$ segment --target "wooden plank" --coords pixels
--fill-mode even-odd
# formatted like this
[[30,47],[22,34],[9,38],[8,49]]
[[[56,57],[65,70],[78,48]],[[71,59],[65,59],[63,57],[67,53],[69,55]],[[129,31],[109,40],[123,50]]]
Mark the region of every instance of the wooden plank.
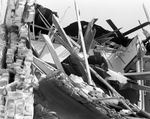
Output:
[[35,57],[36,56],[33,56],[33,60],[34,66],[35,64],[37,68],[38,66],[38,70],[39,69],[46,74],[48,74],[53,71],[56,70],[55,68],[49,65],[40,59]]
[[148,25],[150,25],[150,22],[146,22],[142,24],[137,26],[138,27],[135,27],[123,33],[123,36],[129,35],[129,34],[138,30]]
[[142,90],[150,93],[150,87],[148,86],[144,86],[131,83],[128,83],[124,86],[127,87],[138,90]]
[[89,51],[93,42],[95,34],[96,34],[96,30],[94,29],[93,31],[92,28],[94,24],[94,23],[98,20],[94,18],[94,20],[93,18],[89,24],[88,24],[85,35],[84,36],[85,42],[86,52],[89,53]]
[[144,72],[132,73],[123,73],[121,74],[133,80],[150,80],[150,71],[146,71],[148,72]]
[[95,85],[94,84],[91,78],[91,73],[89,68],[89,64],[88,63],[86,50],[84,41],[84,37],[83,37],[81,24],[80,19],[78,7],[76,1],[74,0],[76,15],[78,23],[78,26],[80,38],[83,51],[84,58],[86,70],[88,79],[88,83],[91,85]]
[[62,27],[60,26],[58,21],[56,17],[53,15],[52,16],[52,20],[56,27],[59,33],[63,39],[66,43],[73,47],[72,43],[71,43],[66,34]]
[[58,57],[56,52],[55,51],[55,50],[51,41],[48,35],[43,35],[43,37],[45,40],[47,44],[48,48],[50,52],[54,62],[57,68],[58,69],[64,72],[64,70]]
[[120,28],[115,30],[103,35],[96,38],[95,40],[100,40],[102,38],[106,38],[110,36],[111,35],[112,35],[118,31],[122,29],[122,27]]
[[[110,19],[106,20],[107,22],[112,28],[114,30],[118,29],[112,21],[113,20]],[[119,40],[124,39],[124,37],[120,31],[119,30],[117,31],[116,32],[119,38],[120,36],[121,39]]]

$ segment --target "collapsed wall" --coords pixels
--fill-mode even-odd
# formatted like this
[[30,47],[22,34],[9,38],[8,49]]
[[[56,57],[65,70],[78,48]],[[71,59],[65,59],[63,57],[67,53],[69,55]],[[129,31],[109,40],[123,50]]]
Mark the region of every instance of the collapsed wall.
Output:
[[36,86],[37,82],[35,77],[32,73],[32,69],[31,65],[33,60],[32,50],[31,50],[26,47],[26,43],[29,39],[28,34],[28,25],[27,23],[31,22],[33,19],[34,13],[34,9],[33,9],[35,1],[33,0],[16,0],[18,1],[12,0],[8,0],[7,9],[5,17],[5,21],[4,24],[0,25],[0,108],[0,118],[3,119],[9,119],[7,118],[16,119],[23,119],[27,118],[29,119],[33,119],[34,107],[33,105],[34,103],[33,85]]

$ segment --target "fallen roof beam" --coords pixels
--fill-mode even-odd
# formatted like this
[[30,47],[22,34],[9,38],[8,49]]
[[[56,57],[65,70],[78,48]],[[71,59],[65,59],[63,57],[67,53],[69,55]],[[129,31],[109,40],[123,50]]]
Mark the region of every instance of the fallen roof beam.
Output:
[[126,87],[138,90],[142,90],[147,92],[150,93],[150,87],[148,86],[139,85],[131,83],[128,83],[124,86]]
[[57,29],[59,33],[65,42],[68,43],[72,48],[73,46],[71,42],[68,38],[65,32],[61,26],[60,25],[57,19],[53,14],[52,16],[52,20],[55,25],[55,26]]
[[136,73],[138,72],[132,73],[123,73],[121,74],[133,80],[150,80],[150,71],[146,71],[148,72],[140,72]]
[[91,73],[89,67],[89,63],[88,62],[86,50],[84,40],[82,29],[81,24],[79,13],[78,7],[76,1],[74,0],[75,10],[78,23],[79,34],[80,36],[81,44],[83,51],[85,66],[88,80],[88,83],[91,85],[95,85],[91,77]]
[[50,52],[54,62],[55,62],[55,64],[57,67],[57,69],[62,70],[60,71],[65,72],[58,57],[53,45],[51,41],[51,40],[48,35],[43,35],[43,37],[45,40],[47,44],[49,51]]
[[150,25],[150,22],[146,22],[142,24],[137,26],[138,27],[135,27],[123,33],[123,36],[129,35],[129,34],[138,30],[148,25]]
[[95,39],[95,40],[99,40],[99,39],[108,37],[112,35],[118,31],[122,29],[122,27],[120,28],[115,30],[105,34],[96,38]]
[[94,23],[98,20],[94,18],[95,19],[92,19],[91,23],[90,21],[86,30],[85,36],[84,34],[85,46],[86,50],[87,54],[88,54],[93,42],[95,34],[96,34],[96,30],[94,30],[96,29],[92,30]]
[[[113,30],[116,30],[118,29],[112,21],[113,20],[109,19],[107,20],[106,20],[108,24],[112,27]],[[116,31],[116,32],[119,38],[120,37],[122,39],[124,39],[124,37],[122,33],[118,30],[119,31]]]

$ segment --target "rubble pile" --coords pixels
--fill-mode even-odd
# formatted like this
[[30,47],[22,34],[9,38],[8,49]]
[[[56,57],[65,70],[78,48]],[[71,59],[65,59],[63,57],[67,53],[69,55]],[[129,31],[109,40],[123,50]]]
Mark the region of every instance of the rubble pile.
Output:
[[102,89],[98,87],[94,87],[89,85],[85,82],[84,82],[82,78],[72,74],[69,76],[60,71],[55,71],[54,74],[49,75],[48,74],[46,79],[51,82],[60,89],[77,101],[90,110],[99,115],[103,114],[108,116],[109,118],[116,119],[126,119],[126,116],[135,115],[135,112],[133,112],[130,110],[126,108],[122,107],[120,100],[116,97],[116,98],[105,93]]
[[[32,49],[31,40],[31,36],[30,27],[31,23],[34,19],[35,15],[35,0],[8,0],[7,10],[5,17],[5,25],[0,25],[0,119],[44,119],[49,118],[58,119],[57,113],[49,111],[51,107],[59,111],[61,118],[66,118],[69,113],[67,109],[67,113],[62,110],[66,108],[60,108],[65,103],[62,98],[67,98],[71,102],[67,104],[71,104],[74,100],[78,103],[81,104],[80,107],[84,107],[83,109],[87,108],[90,113],[89,115],[100,118],[102,117],[110,119],[126,119],[137,118],[150,117],[149,114],[144,114],[147,116],[142,116],[138,114],[141,110],[132,104],[118,93],[115,89],[104,80],[97,72],[90,67],[95,76],[99,79],[100,83],[106,84],[106,90],[103,90],[104,88],[95,84],[91,85],[85,82],[84,77],[82,78],[71,73],[68,75],[64,72],[60,71],[58,66],[58,70],[52,71],[50,73],[49,65],[42,60],[42,68],[41,69],[41,64],[37,65],[33,60],[34,58],[36,59],[33,55],[34,48]],[[78,55],[74,50],[74,47],[68,45],[65,41],[67,38],[54,16],[52,14],[53,21],[55,26],[59,28],[56,29],[61,33],[53,36],[71,53],[69,54],[73,56],[76,65],[83,69],[84,69],[85,62]],[[112,74],[107,79],[112,80],[116,78],[121,79],[117,81],[123,81],[127,84],[127,78],[123,77],[123,76],[108,70],[107,73]],[[34,93],[36,92],[39,97],[42,96],[42,91],[45,92],[45,101],[43,98],[41,105],[36,102],[34,98]],[[47,103],[57,103],[58,108],[52,107],[53,106]],[[34,92],[34,88],[38,89],[38,81],[42,88],[38,90]],[[61,94],[66,96],[60,96],[61,98],[57,98],[56,95],[61,93]],[[42,104],[46,103],[49,109],[46,109]],[[99,66],[102,66],[101,61],[97,61]],[[95,53],[97,55],[97,59],[99,60],[100,55]],[[81,74],[85,75],[87,71],[84,71]],[[55,102],[56,97],[59,102]],[[45,70],[41,70],[43,68],[48,68]],[[51,92],[52,95],[46,95]],[[43,80],[42,74],[44,74],[44,78]],[[36,70],[39,71],[36,75]],[[56,90],[53,90],[55,86]],[[62,105],[59,105],[60,101]],[[76,62],[75,60],[80,60]],[[45,74],[47,75],[45,79]],[[53,102],[52,101],[51,98],[53,98]],[[57,94],[54,92],[57,91]],[[77,113],[73,112],[72,114]],[[46,82],[46,84],[42,82]],[[107,90],[107,94],[105,91]],[[75,106],[77,106],[75,102]]]

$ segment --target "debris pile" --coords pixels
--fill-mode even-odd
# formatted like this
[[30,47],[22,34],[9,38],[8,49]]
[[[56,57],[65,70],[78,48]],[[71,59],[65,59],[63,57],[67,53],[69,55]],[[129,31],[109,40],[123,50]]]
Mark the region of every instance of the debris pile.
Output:
[[[113,95],[115,95],[114,93],[108,94],[105,93],[102,89],[98,87],[94,87],[89,85],[85,82],[84,82],[82,78],[72,74],[69,76],[60,71],[56,71],[52,73],[54,74],[48,75],[47,76],[46,81],[51,82],[65,93],[70,96],[74,99],[93,112],[98,115],[106,115],[110,118],[121,119],[126,119],[132,117],[137,117],[136,112],[137,111],[137,108],[133,107],[132,106],[128,100],[125,100]],[[125,103],[122,102],[125,101]],[[126,105],[123,104],[127,103],[126,104]],[[136,110],[136,111],[132,111],[135,110]],[[130,108],[127,108],[128,107]]]
[[[71,105],[73,101],[79,103],[82,109],[86,109],[92,114],[88,114],[97,118],[114,119],[119,119],[144,118],[149,118],[150,116],[149,114],[139,109],[139,108],[132,104],[117,92],[107,81],[112,81],[116,80],[121,84],[126,84],[131,79],[128,79],[124,76],[110,70],[109,69],[107,62],[104,57],[101,56],[100,51],[92,49],[94,54],[93,58],[89,59],[92,63],[88,62],[87,55],[88,54],[90,58],[90,51],[92,46],[93,41],[95,40],[96,45],[95,43],[94,47],[104,45],[108,41],[112,39],[111,37],[105,42],[98,42],[101,38],[105,39],[108,35],[116,38],[115,31],[121,36],[117,38],[117,40],[121,38],[124,40],[118,45],[117,44],[116,50],[120,50],[117,48],[123,46],[128,46],[133,39],[128,40],[120,33],[119,29],[114,29],[114,31],[110,32],[104,29],[94,25],[94,20],[87,24],[86,23],[85,40],[85,45],[82,36],[84,35],[81,32],[80,34],[81,39],[76,39],[82,41],[82,48],[77,46],[81,44],[72,40],[65,32],[61,27],[57,19],[52,11],[48,12],[52,12],[49,17],[53,25],[49,24],[40,11],[43,7],[39,6],[38,10],[38,4],[35,12],[35,0],[8,0],[7,10],[5,17],[5,25],[0,26],[0,88],[0,118],[5,119],[11,118],[14,119],[34,119],[49,118],[58,119],[57,114],[50,111],[51,108],[49,103],[53,103],[50,98],[54,100],[57,94],[55,93],[61,93],[62,98],[68,98],[66,100],[71,101],[67,103]],[[51,31],[50,36],[42,35],[46,42],[44,47],[48,44],[47,46],[54,60],[56,68],[39,59],[32,54],[36,51],[32,46],[30,33],[31,22],[33,22],[33,28],[32,29],[34,33],[34,20],[36,12],[39,12],[38,16],[41,20],[44,25],[48,27],[48,31]],[[66,59],[70,62],[61,62],[53,46],[53,43],[57,44],[58,48],[61,45],[68,51],[70,56]],[[34,97],[34,93],[44,92],[45,89],[50,89],[57,92],[52,92],[50,93],[54,94],[51,98],[50,96],[49,92],[52,90],[46,90],[46,93],[42,96],[48,97],[39,104]],[[96,31],[92,30],[92,26],[94,26],[98,29],[107,33],[107,34],[103,36],[103,33],[98,36],[96,41],[94,38]],[[58,105],[55,103],[58,108],[56,108],[61,114],[61,116],[66,118],[68,113],[61,113],[63,110],[58,109],[60,105],[59,104],[62,100],[61,107],[64,99],[56,98],[59,100]],[[41,82],[45,82],[42,89],[38,88],[40,83]],[[50,109],[45,108],[42,104],[46,102]],[[109,25],[110,24],[113,26],[112,20],[108,20]],[[81,24],[78,18],[78,28]],[[46,75],[43,80],[42,74]],[[78,30],[75,34],[78,35]],[[44,52],[43,48],[41,52]],[[38,89],[38,90],[34,91],[34,89]],[[77,15],[79,17],[78,12]],[[83,115],[79,115],[79,117]]]

